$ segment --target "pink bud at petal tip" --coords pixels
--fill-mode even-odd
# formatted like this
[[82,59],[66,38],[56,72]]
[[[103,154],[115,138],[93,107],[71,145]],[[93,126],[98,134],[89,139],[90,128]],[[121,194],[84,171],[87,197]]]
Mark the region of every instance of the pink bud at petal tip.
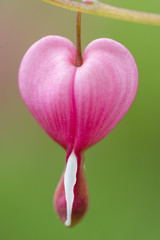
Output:
[[88,204],[89,200],[88,191],[85,176],[83,166],[83,161],[82,159],[78,159],[74,152],[72,152],[67,161],[66,168],[62,176],[55,193],[54,200],[54,204],[55,210],[57,214],[61,220],[67,227],[71,227],[73,226],[80,221],[85,214],[88,208]]
[[30,47],[23,58],[19,71],[19,88],[22,98],[28,109],[48,135],[65,149],[67,153],[66,160],[66,167],[56,190],[54,197],[54,205],[56,213],[65,226],[72,227],[81,220],[87,211],[89,199],[87,186],[83,167],[84,161],[84,153],[87,149],[100,141],[114,128],[127,112],[131,106],[136,95],[138,84],[138,70],[134,59],[130,52],[121,44],[111,39],[98,39],[90,43],[86,48],[83,55],[83,64],[79,67],[75,67],[76,59],[76,50],[74,46],[68,39],[57,36],[48,36],[43,38]]

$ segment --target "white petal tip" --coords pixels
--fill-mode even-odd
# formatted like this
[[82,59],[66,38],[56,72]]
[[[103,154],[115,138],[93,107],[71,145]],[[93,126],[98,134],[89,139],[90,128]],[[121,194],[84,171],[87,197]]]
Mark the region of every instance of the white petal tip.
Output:
[[65,226],[68,227],[72,226],[71,225],[71,221],[66,220],[65,222]]
[[67,218],[65,222],[65,224],[68,228],[71,224],[71,219],[72,211],[74,200],[74,187],[76,183],[77,179],[76,180],[77,168],[77,158],[73,150],[71,154],[69,157],[67,162],[66,169],[64,176],[64,183],[65,193],[67,209]]

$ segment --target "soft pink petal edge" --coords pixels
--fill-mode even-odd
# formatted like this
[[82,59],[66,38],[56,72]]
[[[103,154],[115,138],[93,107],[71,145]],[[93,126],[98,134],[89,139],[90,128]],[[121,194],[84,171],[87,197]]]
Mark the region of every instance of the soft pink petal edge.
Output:
[[18,78],[19,78],[19,88],[22,99],[32,114],[41,126],[49,135],[52,138],[57,142],[70,151],[73,146],[75,128],[74,117],[73,94],[73,83],[76,69],[72,62],[75,60],[75,48],[71,41],[65,38],[57,36],[48,36],[41,39],[31,46],[26,53],[23,58],[20,66]]
[[138,71],[136,63],[132,55],[127,48],[125,48],[122,44],[110,39],[97,39],[89,44],[84,51],[83,60],[83,65],[77,69],[75,77],[74,86],[76,113],[76,131],[74,149],[78,151],[81,151],[95,144],[101,140],[114,128],[127,112],[131,106],[135,98],[138,86]]

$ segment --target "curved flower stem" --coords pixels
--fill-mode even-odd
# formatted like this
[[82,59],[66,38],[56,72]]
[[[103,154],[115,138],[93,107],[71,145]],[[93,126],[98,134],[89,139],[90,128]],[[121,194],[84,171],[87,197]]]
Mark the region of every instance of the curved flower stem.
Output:
[[143,12],[134,11],[116,7],[111,6],[107,4],[104,4],[100,2],[95,2],[91,3],[91,2],[82,3],[65,0],[42,0],[42,1],[58,6],[68,9],[80,12],[106,17],[118,19],[135,22],[139,23],[150,24],[160,26],[160,14],[145,13]]
[[81,66],[83,62],[82,58],[81,49],[81,12],[77,12],[76,27],[76,66],[79,67]]

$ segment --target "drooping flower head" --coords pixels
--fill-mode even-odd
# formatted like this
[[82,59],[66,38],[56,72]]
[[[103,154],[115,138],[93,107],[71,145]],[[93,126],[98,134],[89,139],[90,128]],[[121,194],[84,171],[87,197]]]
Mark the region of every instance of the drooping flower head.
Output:
[[99,39],[92,42],[86,47],[83,56],[83,64],[79,67],[75,67],[76,55],[76,50],[74,46],[68,39],[57,36],[46,36],[29,48],[22,61],[19,72],[19,87],[22,98],[27,107],[40,125],[48,134],[53,139],[62,146],[66,151],[66,167],[56,190],[54,200],[55,210],[59,217],[66,226],[71,226],[77,223],[84,215],[88,208],[88,192],[83,168],[84,154],[85,150],[98,142],[102,139],[113,129],[126,113],[129,109],[135,97],[138,84],[138,73],[136,64],[132,55],[124,46],[117,42],[110,39]]

